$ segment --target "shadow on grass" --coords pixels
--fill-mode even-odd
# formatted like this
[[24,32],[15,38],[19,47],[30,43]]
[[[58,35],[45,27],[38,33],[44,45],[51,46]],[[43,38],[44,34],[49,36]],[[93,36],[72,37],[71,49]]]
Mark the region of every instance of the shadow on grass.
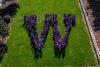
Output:
[[60,52],[58,48],[54,46],[54,50],[55,58],[59,58],[60,60],[61,56],[64,60],[65,56],[65,48],[62,48]]
[[4,54],[7,53],[8,49],[7,45],[1,44],[0,45],[0,64],[1,64]]

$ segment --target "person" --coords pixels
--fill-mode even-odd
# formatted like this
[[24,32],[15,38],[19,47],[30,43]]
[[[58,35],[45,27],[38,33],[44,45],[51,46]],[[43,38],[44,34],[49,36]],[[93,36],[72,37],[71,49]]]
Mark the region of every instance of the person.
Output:
[[77,17],[73,16],[72,21],[72,25],[75,26],[76,24],[76,18]]

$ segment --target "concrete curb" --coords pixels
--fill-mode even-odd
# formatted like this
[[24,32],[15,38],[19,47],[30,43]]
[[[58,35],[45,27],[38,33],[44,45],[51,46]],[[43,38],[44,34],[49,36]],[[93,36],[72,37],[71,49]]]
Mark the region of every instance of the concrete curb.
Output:
[[[94,49],[98,62],[99,63],[100,63],[100,49],[98,47],[95,36],[94,35],[93,30],[90,24],[90,21],[87,15],[86,10],[84,7],[83,2],[83,0],[78,0],[80,4],[83,14],[84,17],[86,22],[89,33],[90,36],[92,41],[92,46],[93,44]],[[100,64],[99,64],[99,65],[100,65]]]

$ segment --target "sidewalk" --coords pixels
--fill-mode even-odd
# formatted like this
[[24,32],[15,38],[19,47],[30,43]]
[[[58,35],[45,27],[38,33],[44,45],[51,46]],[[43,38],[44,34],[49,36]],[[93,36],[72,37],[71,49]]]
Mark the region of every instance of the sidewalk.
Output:
[[[95,35],[96,33],[94,31],[92,25],[91,27],[91,22],[94,22],[92,21],[91,21],[88,15],[89,15],[85,7],[87,7],[85,6],[89,4],[85,4],[83,1],[85,0],[79,0],[79,1],[83,14],[84,17],[86,22],[89,33],[92,43],[92,47],[93,45],[97,58],[99,64],[100,62],[100,52],[99,43],[97,41],[97,37],[99,37]],[[93,21],[93,18],[92,19]]]

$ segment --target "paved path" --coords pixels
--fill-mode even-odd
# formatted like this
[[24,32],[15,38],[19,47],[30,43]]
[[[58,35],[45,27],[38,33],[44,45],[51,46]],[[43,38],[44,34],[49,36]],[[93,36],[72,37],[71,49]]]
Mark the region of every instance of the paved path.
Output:
[[[79,0],[80,4],[81,7],[84,15],[84,17],[86,21],[86,23],[88,27],[89,32],[92,42],[94,49],[95,50],[98,61],[100,64],[100,49],[98,45],[99,43],[97,41],[97,37],[98,37],[100,36],[96,34],[98,33],[95,33],[92,26],[91,27],[91,22],[94,22],[92,21],[91,21],[88,15],[87,9],[85,7],[89,4],[85,4],[83,1],[85,0]],[[92,19],[93,19],[93,18],[92,17]],[[96,37],[96,35],[97,35],[97,36]]]

